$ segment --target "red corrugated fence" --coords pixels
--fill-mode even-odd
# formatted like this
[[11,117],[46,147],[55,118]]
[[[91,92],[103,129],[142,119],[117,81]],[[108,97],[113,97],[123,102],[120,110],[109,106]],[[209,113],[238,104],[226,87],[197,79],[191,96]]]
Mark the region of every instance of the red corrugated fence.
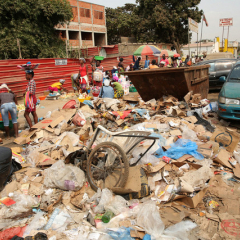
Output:
[[[56,65],[55,62],[57,60],[63,60],[50,58],[48,59],[26,59],[4,60],[0,60],[0,84],[5,83],[11,88],[13,92],[19,96],[23,95],[26,89],[27,82],[25,78],[25,72],[20,70],[16,65],[21,65],[26,63],[30,61],[34,64],[40,63],[40,66],[35,70],[35,74],[34,78],[36,82],[36,91],[37,95],[39,95],[46,91],[50,85],[62,79],[66,79],[65,87],[70,90],[72,90],[71,79],[71,75],[79,71],[79,59],[67,59],[67,65]],[[113,67],[118,65],[118,61],[116,57],[112,58],[105,58],[102,62],[103,68],[104,66],[104,71],[112,71]],[[124,58],[124,66],[126,67],[133,62],[132,55],[128,56],[120,56]],[[87,59],[86,63],[88,67],[88,74],[90,81],[92,78],[92,70],[89,59]],[[154,59],[158,59],[156,57],[150,56],[150,60],[154,58]],[[145,58],[142,59],[145,60]]]

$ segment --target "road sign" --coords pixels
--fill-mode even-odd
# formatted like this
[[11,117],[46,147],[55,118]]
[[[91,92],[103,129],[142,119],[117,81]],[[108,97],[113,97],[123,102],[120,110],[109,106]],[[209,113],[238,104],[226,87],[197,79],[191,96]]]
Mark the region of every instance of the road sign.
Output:
[[198,23],[192,19],[190,18],[188,18],[189,28],[190,30],[196,33],[198,33]]
[[233,26],[233,18],[222,18],[224,19],[220,19],[219,26],[222,27],[229,26]]

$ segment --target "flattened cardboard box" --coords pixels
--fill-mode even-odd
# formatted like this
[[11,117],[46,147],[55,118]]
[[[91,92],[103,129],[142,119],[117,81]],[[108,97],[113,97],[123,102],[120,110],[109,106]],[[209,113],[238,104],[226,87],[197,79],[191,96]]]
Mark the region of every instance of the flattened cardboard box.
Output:
[[211,138],[211,140],[219,143],[219,145],[225,147],[228,151],[232,153],[235,149],[238,144],[240,139],[240,135],[237,132],[233,131],[225,131],[218,129],[216,129]]

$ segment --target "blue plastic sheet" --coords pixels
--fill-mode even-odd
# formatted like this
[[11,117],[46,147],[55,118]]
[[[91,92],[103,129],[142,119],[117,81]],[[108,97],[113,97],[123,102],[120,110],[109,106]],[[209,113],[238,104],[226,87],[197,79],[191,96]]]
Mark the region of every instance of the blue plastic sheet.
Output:
[[147,114],[147,110],[145,109],[137,109],[133,110],[135,111],[141,116],[142,116],[146,114]]
[[148,234],[146,234],[143,238],[143,240],[151,240],[151,236]]
[[130,232],[131,228],[126,228],[122,227],[124,228],[120,228],[116,231],[111,231],[107,232],[109,236],[110,235],[114,240],[136,240],[130,236]]
[[175,143],[171,144],[171,148],[164,152],[161,146],[160,147],[155,153],[155,156],[159,158],[163,157],[164,156],[168,157],[172,159],[177,159],[187,154],[191,155],[197,159],[199,160],[203,160],[204,158],[205,157],[201,154],[197,152],[198,146],[196,143],[186,139],[178,139]]
[[153,133],[149,136],[153,137],[157,137],[160,139],[158,141],[159,145],[164,146],[165,146],[166,143],[166,139],[161,135],[159,134]]
[[94,107],[93,102],[90,100],[84,100],[84,102],[82,102],[86,105],[89,105],[90,107]]

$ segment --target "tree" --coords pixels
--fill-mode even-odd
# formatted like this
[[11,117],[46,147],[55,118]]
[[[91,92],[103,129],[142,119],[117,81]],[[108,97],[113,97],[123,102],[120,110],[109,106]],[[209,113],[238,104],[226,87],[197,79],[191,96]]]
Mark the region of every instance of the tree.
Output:
[[58,24],[63,24],[63,23],[71,20],[72,16],[72,10],[68,0],[4,0],[0,2],[0,59],[9,58],[18,58],[19,54],[17,43],[17,39],[19,39],[21,48],[22,57],[25,58],[50,57],[63,57],[65,54],[65,43],[58,37],[54,28]]
[[111,44],[116,44],[120,42],[122,37],[126,36],[124,37],[134,36],[136,33],[135,25],[137,16],[134,13],[136,6],[135,4],[125,4],[125,6],[116,8],[117,9],[110,8],[106,8],[106,22],[108,33],[108,43]]
[[[106,13],[109,20],[108,34],[111,38],[112,35],[120,37],[122,33],[129,36],[134,35],[139,42],[161,42],[172,43],[179,54],[180,52],[181,45],[188,43],[188,19],[189,17],[200,23],[203,12],[199,10],[197,6],[202,0],[136,0],[137,5],[132,4],[130,11],[126,13],[125,8],[126,7],[114,9],[108,9]],[[131,29],[126,27],[131,25]],[[123,20],[123,24],[119,22]]]
[[145,19],[143,26],[144,30],[144,34],[141,34],[140,38],[145,38],[148,33],[153,41],[159,41],[172,43],[179,54],[180,52],[181,45],[188,43],[188,19],[189,17],[193,19],[198,22],[200,22],[203,12],[199,10],[197,6],[202,0],[136,0],[139,5],[137,10],[139,17]]

